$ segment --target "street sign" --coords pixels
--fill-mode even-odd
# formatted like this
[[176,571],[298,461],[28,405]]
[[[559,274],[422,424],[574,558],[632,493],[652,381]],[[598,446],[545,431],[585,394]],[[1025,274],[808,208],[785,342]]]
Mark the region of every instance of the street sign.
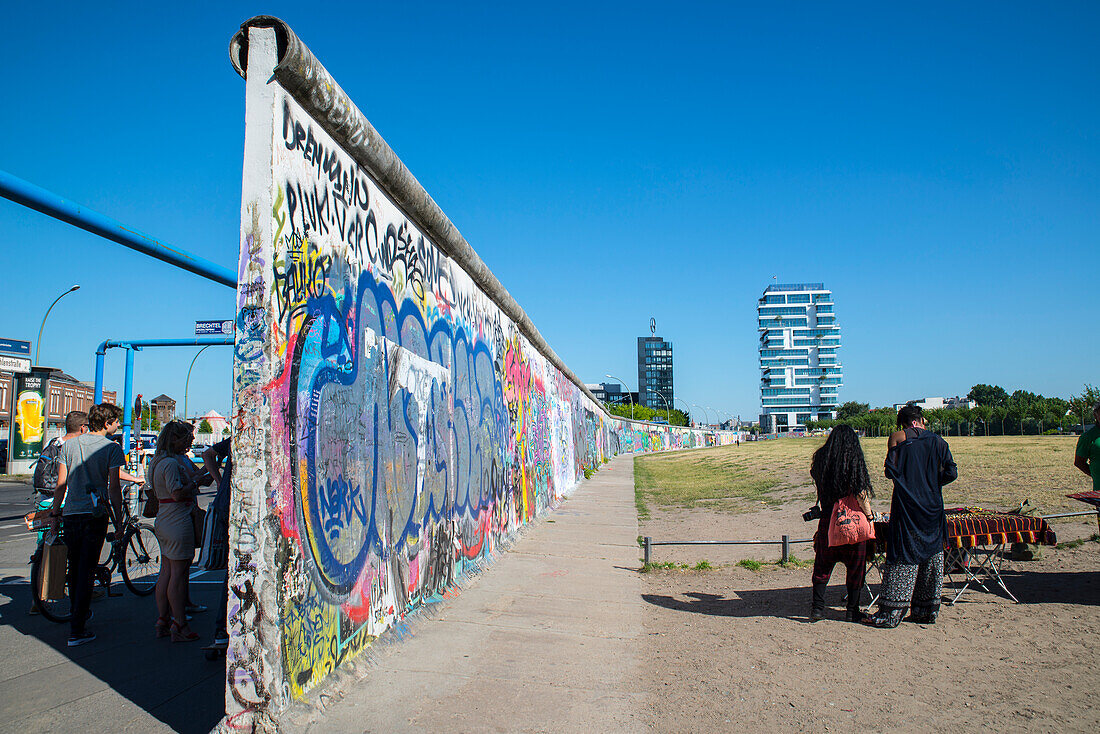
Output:
[[199,336],[206,335],[223,335],[230,336],[234,334],[234,322],[230,320],[222,321],[195,321],[195,335]]
[[15,373],[29,373],[31,368],[31,360],[29,358],[0,354],[0,370]]
[[29,341],[24,341],[4,338],[0,338],[0,352],[12,354],[24,355],[29,356],[31,353],[30,347],[31,345]]

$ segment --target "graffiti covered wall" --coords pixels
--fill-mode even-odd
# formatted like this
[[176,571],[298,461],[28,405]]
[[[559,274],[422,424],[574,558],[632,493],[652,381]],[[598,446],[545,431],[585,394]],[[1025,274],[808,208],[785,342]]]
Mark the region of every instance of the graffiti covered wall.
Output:
[[[230,622],[232,639],[227,666],[227,727],[265,728],[279,710],[311,693],[333,671],[421,606],[439,599],[532,519],[557,505],[602,460],[622,452],[694,448],[734,436],[612,419],[527,339],[517,326],[285,89],[272,81],[264,91],[267,116],[262,195],[244,200],[237,321]],[[246,170],[255,137],[246,139]]]

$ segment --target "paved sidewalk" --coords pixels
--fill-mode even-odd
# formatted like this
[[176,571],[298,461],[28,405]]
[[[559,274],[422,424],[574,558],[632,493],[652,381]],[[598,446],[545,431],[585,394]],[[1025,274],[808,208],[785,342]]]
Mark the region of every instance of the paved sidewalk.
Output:
[[[26,581],[7,578],[0,582],[0,657],[5,662],[0,669],[0,734],[69,731],[101,732],[208,732],[220,720],[224,707],[224,661],[206,662],[200,650],[214,631],[214,611],[197,615],[191,623],[205,641],[173,645],[168,639],[154,639],[155,601],[151,598],[137,598],[120,581],[112,586],[123,596],[93,601],[94,618],[90,625],[98,637],[93,643],[73,648],[66,647],[68,624],[54,624],[38,616],[26,615],[31,596]],[[193,599],[216,609],[219,583],[193,583]]]
[[211,607],[207,613],[195,615],[191,626],[203,636],[202,642],[179,644],[154,638],[155,602],[152,597],[136,597],[125,586],[117,572],[111,589],[122,596],[92,600],[94,618],[90,625],[98,637],[93,643],[73,648],[66,647],[69,625],[52,623],[39,615],[29,616],[30,595],[28,558],[34,549],[35,536],[24,528],[0,530],[0,679],[0,734],[65,731],[156,732],[206,733],[218,723],[224,713],[225,661],[206,662],[199,648],[208,643],[215,625],[214,617],[224,572],[195,573],[191,587],[193,600]]
[[572,497],[538,523],[511,549],[434,617],[416,625],[414,634],[380,653],[359,682],[349,684],[340,700],[312,716],[308,731],[417,732],[593,732],[643,731],[639,655],[642,612],[632,455],[614,459],[578,488]]

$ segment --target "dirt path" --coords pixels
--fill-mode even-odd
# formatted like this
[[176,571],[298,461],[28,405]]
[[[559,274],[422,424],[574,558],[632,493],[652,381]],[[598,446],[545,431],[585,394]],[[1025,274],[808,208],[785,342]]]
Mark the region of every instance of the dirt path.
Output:
[[[1090,542],[1073,549],[1044,549],[1043,559],[1027,563],[1006,563],[1005,578],[1022,603],[979,591],[968,593],[956,606],[945,606],[936,626],[905,624],[894,630],[876,630],[843,622],[843,569],[839,566],[830,587],[831,618],[812,625],[805,620],[809,605],[809,569],[766,566],[757,573],[732,565],[709,571],[656,571],[644,574],[645,646],[650,674],[646,682],[648,722],[656,732],[743,730],[747,726],[782,732],[976,730],[1035,732],[1100,731],[1099,675],[1096,670],[1100,641],[1100,544]],[[748,514],[718,515],[697,510],[663,512],[641,526],[642,534],[733,538],[774,537],[803,527],[800,505]],[[720,559],[712,547],[701,553],[665,548],[654,560]],[[1094,522],[1057,527],[1062,540],[1095,532]],[[779,555],[776,547],[729,553],[774,559]],[[800,556],[810,558],[813,552],[803,545]]]

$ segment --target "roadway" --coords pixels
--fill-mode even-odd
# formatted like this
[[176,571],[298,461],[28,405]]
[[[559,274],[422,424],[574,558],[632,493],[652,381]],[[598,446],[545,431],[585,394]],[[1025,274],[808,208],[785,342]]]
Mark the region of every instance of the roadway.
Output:
[[31,496],[32,490],[29,480],[24,481],[8,479],[0,482],[0,578],[8,578],[12,576],[21,576],[25,579],[29,573],[28,560],[35,547],[35,535],[27,531],[22,517],[33,508]]
[[[23,517],[34,508],[32,487],[29,479],[24,480],[8,478],[0,481],[0,578],[7,578],[13,576],[22,576],[25,580],[29,574],[28,560],[34,550],[37,534],[28,532]],[[200,506],[204,507],[212,500],[214,489],[213,484],[201,489]]]

